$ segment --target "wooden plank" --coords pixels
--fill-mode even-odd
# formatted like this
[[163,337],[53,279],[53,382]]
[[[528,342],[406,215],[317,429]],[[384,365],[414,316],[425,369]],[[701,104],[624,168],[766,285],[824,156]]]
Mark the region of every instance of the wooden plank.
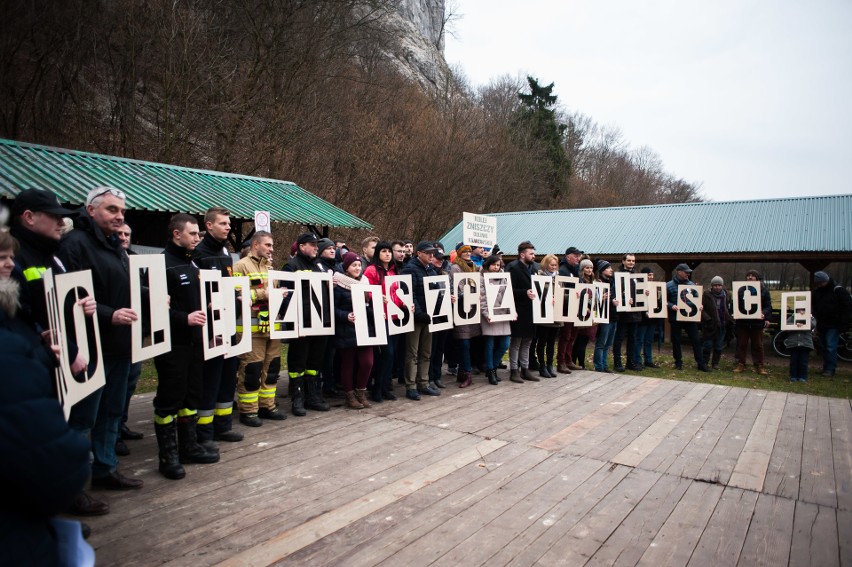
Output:
[[289,554],[357,520],[434,482],[504,446],[505,442],[493,440],[479,442],[475,447],[467,449],[409,476],[335,509],[239,553],[220,563],[224,567],[269,565],[284,558]]
[[537,560],[536,565],[542,566],[563,565],[582,565],[596,553],[660,478],[661,473],[634,469],[585,516],[568,531],[565,536]]
[[743,449],[734,467],[728,485],[750,490],[760,491],[763,487],[768,465],[773,449],[786,400],[786,393],[769,392],[749,434]]
[[[789,564],[797,566],[831,567],[840,565],[837,517],[834,509],[805,502],[796,502]],[[847,532],[843,536],[848,540],[852,535]]]
[[690,389],[693,385],[675,381],[664,381],[669,383],[656,392],[625,408],[602,426],[587,434],[571,445],[570,452],[602,460],[609,461],[631,443],[678,400],[682,394]]
[[852,565],[852,537],[848,537],[852,532],[852,511],[848,510],[837,510],[836,514],[837,516],[838,534],[840,534],[839,541],[839,556],[841,565]]
[[628,446],[615,456],[612,461],[623,465],[635,467],[651,453],[704,397],[711,387],[699,384],[694,386],[678,401]]
[[661,386],[660,381],[656,380],[646,380],[641,382],[634,388],[616,400],[602,405],[596,410],[584,417],[545,439],[538,441],[534,445],[545,450],[556,451],[564,449],[621,411],[626,407],[652,393]]
[[589,559],[587,566],[609,565],[620,566],[631,566],[635,565],[683,496],[690,484],[689,480],[662,474],[659,479],[643,498],[620,524],[606,541]]
[[796,503],[790,500],[760,493],[756,504],[753,517],[737,564],[746,567],[757,565],[788,565],[792,535],[794,513]]
[[693,409],[651,452],[638,466],[650,470],[665,472],[694,438],[709,417],[729,392],[731,388],[722,386],[712,386],[706,395]]
[[721,487],[712,484],[693,482],[636,564],[658,567],[686,565],[723,491]]
[[393,555],[383,561],[378,565],[430,565],[468,538],[469,534],[480,530],[490,522],[510,509],[559,474],[565,467],[565,461],[551,458],[539,463],[502,485],[488,498],[475,503],[429,532],[427,536],[416,539]]
[[[510,445],[515,452],[522,450],[516,457],[503,458],[505,463],[481,478],[474,484],[446,496],[434,505],[418,504],[416,512],[404,518],[399,514],[399,507],[419,498],[419,493],[410,496],[391,507],[381,510],[382,515],[389,514],[396,518],[393,525],[382,531],[374,530],[361,540],[349,553],[333,558],[325,558],[321,565],[338,565],[342,562],[348,565],[376,565],[423,538],[431,539],[430,534],[457,515],[462,513],[469,507],[483,500],[491,498],[508,482],[526,472],[537,464],[554,457],[541,450],[528,448],[518,445]],[[570,461],[562,459],[563,466]]]
[[766,398],[766,392],[760,391],[750,391],[743,402],[729,422],[704,464],[694,478],[715,483],[727,484],[731,474],[747,439],[748,434],[751,430]]
[[723,492],[703,532],[689,561],[689,567],[702,567],[720,565],[735,565],[741,553],[752,518],[759,493],[728,487]]
[[849,400],[829,399],[829,408],[831,428],[832,451],[834,466],[834,475],[837,483],[836,488],[837,505],[840,510],[852,510],[852,408],[850,408]]
[[513,543],[518,533],[529,526],[543,521],[555,503],[565,499],[595,473],[603,468],[604,464],[598,461],[559,454],[553,454],[549,459],[558,459],[569,465],[562,467],[561,471],[527,497],[517,503],[476,532],[467,534],[467,539],[460,543],[434,563],[432,567],[455,567],[459,565],[493,565],[492,556],[505,546]]
[[763,492],[797,500],[799,491],[803,439],[807,399],[805,395],[788,394],[787,399],[772,454],[768,466],[763,488]]
[[540,557],[560,541],[571,528],[584,517],[593,507],[622,481],[632,469],[614,464],[599,469],[572,493],[557,503],[543,516],[533,523],[527,525],[525,529],[509,541],[488,561],[487,565],[508,565],[512,567],[535,565]]
[[799,499],[803,501],[837,508],[836,485],[834,471],[834,456],[832,452],[832,434],[828,398],[808,397],[803,443],[802,464]]
[[737,388],[731,388],[718,406],[705,421],[698,431],[685,447],[680,452],[666,471],[667,473],[688,478],[695,478],[699,471],[706,461],[728,424],[747,396],[748,390]]
[[[543,400],[537,400],[538,404],[533,410],[535,417],[546,416],[545,419],[552,419],[558,415],[566,422],[571,422],[593,411],[595,402],[604,403],[610,399],[614,399],[629,388],[629,384],[606,375],[605,377],[592,383],[587,387],[575,391],[578,395],[571,395],[555,402],[542,405]],[[480,435],[493,436],[503,438],[518,438],[523,440],[524,434],[528,431],[527,426],[531,415],[523,412],[513,412],[508,418],[488,428],[476,431]]]

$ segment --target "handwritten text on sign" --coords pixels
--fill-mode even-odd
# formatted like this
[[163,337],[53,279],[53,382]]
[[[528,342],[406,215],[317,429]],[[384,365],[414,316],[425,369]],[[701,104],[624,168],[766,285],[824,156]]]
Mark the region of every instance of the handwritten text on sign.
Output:
[[497,224],[496,217],[463,212],[463,240],[464,244],[489,248],[493,248],[496,243],[497,235]]

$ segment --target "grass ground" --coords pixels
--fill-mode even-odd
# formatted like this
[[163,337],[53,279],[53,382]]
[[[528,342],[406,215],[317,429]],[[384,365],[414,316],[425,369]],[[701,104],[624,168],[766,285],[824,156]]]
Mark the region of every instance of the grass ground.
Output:
[[[729,348],[724,351],[719,370],[711,373],[699,372],[686,356],[690,349],[684,348],[685,360],[684,370],[676,370],[669,346],[665,345],[658,351],[655,346],[654,360],[661,368],[644,370],[640,375],[658,378],[742,387],[746,388],[798,393],[848,399],[852,399],[852,363],[841,361],[834,378],[827,378],[819,375],[823,359],[813,353],[810,360],[810,375],[807,383],[789,382],[789,360],[776,355],[767,341],[766,348],[766,366],[769,376],[758,376],[749,365],[746,372],[738,374],[732,372],[735,365],[733,349]],[[153,362],[149,360],[143,363],[143,371],[137,389],[137,393],[151,392],[155,390],[157,377]],[[286,349],[282,361],[282,369],[286,369]]]

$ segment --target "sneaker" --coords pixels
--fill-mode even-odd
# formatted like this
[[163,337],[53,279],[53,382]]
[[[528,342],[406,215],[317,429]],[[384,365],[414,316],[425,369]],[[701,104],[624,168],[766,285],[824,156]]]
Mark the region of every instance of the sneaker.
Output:
[[247,426],[252,427],[259,427],[263,425],[262,420],[258,416],[258,414],[252,413],[248,414],[240,413],[239,418],[240,423]]
[[426,385],[428,386],[421,387],[416,390],[421,394],[432,396],[440,396],[441,394],[440,390],[439,390],[430,384]]
[[258,412],[257,417],[264,419],[279,421],[286,419],[286,415],[277,408],[279,407],[275,407],[271,409],[267,408],[260,408]]
[[410,400],[416,401],[420,401],[421,397],[417,390],[415,389],[407,389],[406,393],[406,397]]

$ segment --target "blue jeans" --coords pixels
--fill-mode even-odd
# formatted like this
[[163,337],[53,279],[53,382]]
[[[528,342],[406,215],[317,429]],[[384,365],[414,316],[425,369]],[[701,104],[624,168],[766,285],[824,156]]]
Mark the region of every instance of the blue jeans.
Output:
[[603,370],[607,369],[607,363],[608,351],[612,344],[615,335],[616,323],[611,323],[607,324],[600,324],[598,327],[593,358],[594,370]]
[[471,339],[455,339],[458,345],[461,357],[460,358],[460,370],[466,372],[471,372],[472,368],[471,363]]
[[494,370],[498,367],[509,346],[510,340],[510,336],[493,336],[483,335],[484,345],[484,358],[485,370]]
[[118,461],[115,451],[115,445],[118,438],[127,390],[127,383],[131,365],[130,358],[124,359],[104,359],[104,367],[106,378],[106,383],[102,392],[94,425],[91,431],[92,449],[94,459],[92,469],[93,478],[104,477],[117,469]]
[[643,363],[643,357],[646,365],[653,362],[653,349],[654,335],[657,325],[656,319],[647,319],[637,324],[636,329],[636,337],[634,342],[633,355],[634,363],[638,365]]
[[808,365],[810,349],[802,347],[791,349],[790,368],[790,380],[797,380],[806,381],[808,377]]
[[131,364],[127,385],[127,390],[121,424],[123,425],[127,423],[128,417],[129,404],[133,395],[134,395],[138,381],[140,377],[142,369],[142,362]]
[[826,329],[818,329],[821,336],[823,348],[823,372],[833,374],[835,373],[837,366],[839,337],[840,333],[838,328],[828,328]]

